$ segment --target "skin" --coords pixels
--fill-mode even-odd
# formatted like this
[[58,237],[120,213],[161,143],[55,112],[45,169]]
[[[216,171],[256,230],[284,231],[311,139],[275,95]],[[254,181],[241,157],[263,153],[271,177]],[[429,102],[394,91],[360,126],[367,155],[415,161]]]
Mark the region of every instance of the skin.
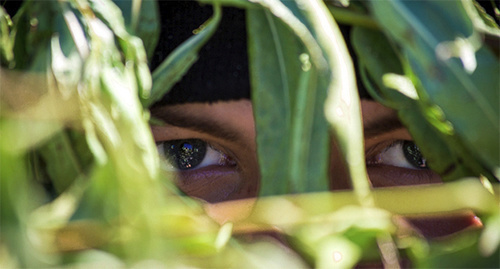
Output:
[[[185,194],[213,203],[223,201],[257,197],[260,177],[256,151],[254,122],[251,102],[247,99],[238,101],[220,102],[212,104],[204,103],[193,103],[152,108],[152,116],[165,122],[164,125],[151,127],[153,135],[159,147],[160,154],[164,155],[163,146],[165,141],[188,139],[201,139],[208,144],[206,157],[199,166],[176,172],[174,167],[165,163],[166,170],[172,170],[177,185]],[[411,141],[412,139],[406,128],[399,121],[396,112],[373,101],[361,100],[365,139],[365,154],[368,174],[373,188],[408,185],[433,184],[441,184],[440,176],[428,169],[422,169],[409,163],[402,153],[401,141]],[[480,222],[471,211],[453,215],[428,218],[405,219],[423,235],[429,238],[446,236],[469,227],[481,227]],[[334,141],[332,141],[330,160],[330,183],[332,191],[350,189],[350,181]]]
[[[251,102],[247,100],[220,103],[213,105],[206,103],[194,103],[164,107],[152,111],[153,115],[168,123],[163,126],[152,126],[153,136],[157,142],[172,140],[192,138],[204,140],[236,162],[236,165],[220,165],[216,162],[212,165],[188,171],[184,171],[176,175],[176,181],[179,188],[187,194],[211,202],[217,202],[254,197],[257,195],[259,182],[259,171],[256,153],[255,132]],[[232,127],[221,135],[219,126]],[[200,128],[200,122],[208,125]],[[191,125],[187,122],[196,122]]]

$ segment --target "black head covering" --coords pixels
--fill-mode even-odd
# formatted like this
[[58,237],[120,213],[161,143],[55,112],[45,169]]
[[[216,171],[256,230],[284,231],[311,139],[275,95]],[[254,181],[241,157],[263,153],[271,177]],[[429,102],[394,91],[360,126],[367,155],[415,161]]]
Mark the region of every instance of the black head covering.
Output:
[[[213,36],[200,51],[198,60],[181,80],[158,102],[153,106],[199,102],[211,102],[244,99],[250,99],[250,87],[247,51],[247,41],[244,10],[224,7],[219,27]],[[208,5],[202,6],[195,1],[159,1],[160,14],[162,27],[159,42],[151,63],[152,71],[179,45],[193,35],[193,30],[197,29],[203,23],[212,15],[213,11],[212,7]],[[341,25],[341,31],[348,42],[350,27]],[[369,98],[367,92],[358,80],[358,86],[362,98]],[[353,56],[351,45],[347,44]]]
[[[223,8],[221,22],[216,32],[200,51],[199,58],[187,73],[156,105],[175,104],[191,102],[213,102],[223,100],[250,99],[250,86],[248,66],[245,15],[244,10],[233,8]],[[213,9],[210,5],[202,6],[195,1],[159,1],[162,28],[159,42],[151,63],[151,70],[155,68],[179,45],[193,35],[193,31],[212,16]]]
[[[212,102],[220,100],[232,100],[246,98],[250,98],[250,87],[248,66],[245,15],[244,10],[233,8],[224,8],[221,23],[215,34],[201,50],[199,55],[199,59],[188,72],[157,105],[193,102]],[[152,71],[178,46],[189,38],[198,27],[211,17],[213,10],[209,5],[201,6],[197,1],[191,0],[178,1],[158,0],[162,28],[158,44],[150,65]],[[4,0],[1,4],[10,16],[14,16],[24,1],[20,0]],[[343,34],[355,66],[357,63],[356,56],[349,42],[350,26],[339,25]],[[479,1],[480,5],[485,8],[486,12],[498,22],[494,12],[494,4],[489,1]],[[371,98],[358,78],[358,87],[361,98]]]

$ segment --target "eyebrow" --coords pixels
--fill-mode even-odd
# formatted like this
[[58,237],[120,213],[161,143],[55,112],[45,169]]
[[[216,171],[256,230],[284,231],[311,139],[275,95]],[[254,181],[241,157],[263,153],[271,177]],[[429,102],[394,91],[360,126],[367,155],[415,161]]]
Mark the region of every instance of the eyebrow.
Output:
[[365,138],[370,138],[386,133],[388,133],[395,130],[406,128],[396,115],[393,116],[389,116],[383,117],[372,122],[364,126],[364,134]]
[[157,109],[151,111],[152,116],[159,119],[172,126],[184,128],[203,133],[225,140],[238,143],[243,141],[241,132],[234,128],[214,118],[212,118],[206,115],[201,115],[198,113],[190,113],[172,108],[167,109]]
[[[173,108],[166,109],[155,109],[151,111],[152,116],[159,119],[172,126],[184,128],[203,133],[229,141],[238,143],[243,141],[243,139],[240,131],[218,120],[196,113],[187,113],[184,111]],[[365,139],[372,138],[399,129],[406,128],[396,115],[390,115],[378,119],[364,126],[364,135]]]

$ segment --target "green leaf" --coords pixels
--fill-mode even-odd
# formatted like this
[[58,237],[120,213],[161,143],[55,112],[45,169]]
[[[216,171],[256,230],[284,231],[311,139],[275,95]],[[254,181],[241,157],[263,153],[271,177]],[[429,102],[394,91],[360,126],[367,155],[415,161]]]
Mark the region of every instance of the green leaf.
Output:
[[345,24],[350,25],[361,26],[369,28],[377,29],[379,28],[378,24],[374,18],[370,16],[365,6],[365,3],[361,1],[350,2],[347,7],[340,7],[336,5],[331,2],[325,2],[329,10],[332,14],[336,21],[340,24]]
[[391,220],[391,213],[377,208],[372,208],[350,205],[341,207],[334,212],[312,218],[315,221],[310,222],[306,222],[293,228],[295,237],[302,249],[303,249],[316,259],[315,267],[324,268],[333,267],[351,267],[358,263],[360,259],[379,259],[379,253],[372,250],[377,247],[377,238],[390,232],[395,230],[395,226]]
[[119,257],[113,255],[108,252],[95,249],[91,249],[93,250],[88,250],[71,253],[65,255],[65,264],[70,266],[79,267],[102,267],[102,266],[110,268],[126,267],[124,261],[120,260]]
[[214,4],[216,3],[222,6],[227,6],[239,8],[244,9],[252,9],[259,8],[259,5],[250,1],[244,0],[197,0],[199,3],[204,4],[208,3],[210,4]]
[[[498,10],[498,6],[496,7],[497,11],[496,16],[497,21],[489,15],[481,5],[476,1],[463,1],[464,7],[466,10],[476,29],[483,32],[498,36],[500,35],[500,27],[497,22],[499,18]],[[495,8],[495,4],[492,0],[490,4],[492,8]]]
[[478,246],[477,231],[470,231],[462,233],[460,237],[451,237],[441,241],[431,242],[426,252],[422,253],[414,252],[415,256],[413,260],[416,266],[420,268],[494,268],[498,268],[500,265],[500,261],[499,257],[500,253],[499,249],[487,256],[480,252],[480,248]]
[[11,65],[14,57],[13,52],[13,44],[10,35],[12,24],[11,18],[9,16],[3,8],[4,7],[0,7],[0,64],[3,66],[7,66]]
[[[112,31],[112,35],[118,39],[117,45],[123,54],[124,58],[123,61],[129,64],[125,65],[127,71],[135,74],[135,76],[131,77],[131,83],[134,82],[141,100],[145,100],[149,98],[151,93],[152,81],[151,75],[149,71],[149,67],[147,63],[147,57],[143,42],[140,38],[129,33],[126,28],[122,12],[112,1],[90,1],[91,5],[97,17]],[[118,53],[115,57],[115,61],[118,57]],[[98,35],[102,33],[94,33]]]
[[54,121],[44,121],[28,119],[29,120],[22,120],[6,119],[0,119],[0,133],[2,134],[0,140],[0,149],[15,154],[21,154],[34,147],[38,146],[55,134],[63,129],[63,125],[61,123]]
[[426,115],[431,123],[438,127],[450,123],[452,128],[447,131],[454,137],[453,146],[463,160],[476,159],[479,163],[469,165],[476,173],[492,173],[498,175],[500,164],[500,140],[500,115],[499,92],[496,85],[500,85],[500,65],[498,59],[487,49],[481,45],[478,35],[474,30],[461,2],[455,1],[395,1],[373,2],[371,6],[377,19],[385,28],[390,36],[401,46],[410,63],[412,69],[422,86],[419,95],[426,107]]
[[[461,160],[457,158],[457,153],[453,151],[453,147],[450,143],[450,136],[442,133],[429,122],[425,116],[424,107],[421,106],[417,96],[410,97],[401,92],[402,83],[399,83],[392,88],[387,85],[386,79],[388,75],[404,77],[404,69],[397,52],[393,49],[394,45],[380,32],[375,30],[359,27],[355,27],[352,31],[352,43],[358,57],[360,70],[364,83],[371,94],[376,100],[385,105],[396,110],[401,120],[408,129],[414,140],[425,157],[429,166],[446,180],[450,178],[459,178],[473,175],[472,171],[461,164]],[[408,83],[411,83],[407,77]],[[409,87],[414,86],[412,83]]]
[[93,159],[88,148],[84,135],[80,133],[67,131],[63,131],[53,136],[47,143],[37,149],[44,162],[47,173],[57,193],[61,193],[71,185],[74,181],[80,177],[85,177],[89,172],[89,166]]
[[162,98],[182,77],[194,63],[198,58],[197,53],[213,34],[217,28],[222,15],[222,11],[220,5],[216,3],[214,6],[214,13],[213,17],[203,24],[200,28],[201,30],[196,34],[183,43],[170,54],[159,67],[156,68],[153,73],[153,87],[151,91],[151,95],[148,99],[143,101],[143,106],[148,107],[150,106],[155,102]]
[[33,71],[46,72],[48,65],[49,56],[47,48],[52,37],[53,31],[56,26],[61,24],[58,20],[61,16],[58,9],[58,3],[51,1],[46,2],[30,1],[26,1],[13,18],[14,26],[12,31],[14,46],[14,67],[17,69],[29,69]]
[[153,54],[157,44],[161,28],[159,14],[158,5],[156,0],[129,0],[127,1],[119,0],[112,1],[121,9],[126,26],[130,34],[134,35],[140,38],[144,44],[144,46],[149,59]]
[[[27,227],[29,220],[29,213],[44,200],[43,192],[30,180],[28,165],[27,155],[18,153],[14,154],[0,149],[0,228],[0,235],[2,239],[2,252],[6,248],[19,267],[46,267],[50,264],[47,259],[49,255],[38,250],[40,249],[35,248],[29,238]],[[1,137],[3,140],[3,131]]]
[[[207,205],[210,215],[223,222],[233,221],[235,231],[251,227],[256,224],[263,228],[282,227],[287,230],[305,223],[316,223],[324,226],[333,231],[344,231],[352,224],[356,224],[361,228],[386,227],[379,230],[388,228],[387,224],[393,223],[387,219],[381,222],[366,221],[360,222],[361,215],[356,213],[347,215],[353,218],[348,220],[344,219],[342,214],[336,214],[337,211],[354,206],[356,210],[367,212],[376,211],[406,216],[434,216],[448,212],[452,214],[464,210],[472,210],[479,216],[485,216],[498,215],[498,206],[500,186],[498,184],[494,185],[494,193],[489,192],[477,178],[467,178],[462,180],[441,184],[395,187],[374,189],[372,193],[375,207],[364,207],[352,191],[344,191],[296,194],[260,198],[255,201],[242,200],[228,202],[220,204],[211,204]],[[474,197],[474,199],[463,199],[463,197]],[[365,219],[370,220],[370,216]]]
[[327,124],[322,113],[322,103],[326,95],[324,80],[321,74],[314,65],[310,55],[301,42],[288,27],[268,10],[247,9],[249,41],[249,55],[253,105],[256,123],[257,141],[257,149],[261,171],[261,195],[268,195],[326,190],[328,188],[327,175],[328,138]]
[[[370,197],[370,184],[367,176],[364,158],[363,130],[361,118],[360,105],[352,62],[342,35],[335,21],[322,1],[297,1],[294,8],[295,13],[301,13],[307,20],[307,27],[316,41],[319,52],[324,60],[324,68],[321,61],[313,57],[313,62],[326,73],[327,79],[322,87],[326,87],[328,95],[324,105],[324,113],[331,126],[333,134],[336,139],[343,157],[348,166],[348,171],[355,191],[363,205],[371,205],[372,201]],[[308,46],[310,52],[314,56],[312,46]],[[292,2],[284,2],[290,6]]]
[[[339,29],[324,4],[318,1],[289,1],[277,2],[259,1],[258,3],[283,22],[302,42],[308,53],[312,64],[318,72],[318,79],[317,86],[320,90],[316,94],[316,107],[322,107],[321,103],[325,96],[322,91],[326,88],[329,92],[325,109],[326,117],[332,126],[333,132],[339,142],[340,148],[349,166],[349,170],[355,189],[359,195],[360,199],[369,204],[369,185],[364,162],[364,155],[360,109],[352,65],[348,52]],[[269,165],[266,160],[270,160],[275,163],[274,167],[278,167],[276,159],[271,160],[271,151],[267,149],[272,143],[263,145],[258,143],[259,158],[262,158],[260,165]],[[274,72],[267,72],[262,69],[270,66],[260,65],[260,68],[251,69],[254,77],[258,72],[277,75],[283,73],[284,68],[279,69],[280,59],[276,58],[274,62]],[[263,79],[252,77],[252,84],[257,91],[270,88],[264,84],[256,86]],[[265,41],[278,40],[275,34],[268,35]],[[271,180],[266,177],[262,183],[271,185],[276,179]],[[320,152],[310,153],[310,156],[327,156]],[[322,166],[326,171],[326,164],[324,160],[314,165]],[[295,167],[296,163],[283,165],[282,169],[289,169],[286,167]],[[251,37],[263,34],[257,30],[249,35]],[[321,122],[324,115],[316,114],[315,119]],[[273,45],[268,45],[267,51],[276,51]],[[272,171],[261,168],[264,176]],[[283,44],[289,45],[290,42],[275,43],[279,48]],[[280,189],[281,193],[288,187],[274,186]],[[315,127],[320,136],[322,132],[321,127]],[[309,150],[320,147],[310,144]],[[255,61],[265,61],[251,55],[251,59],[258,59]],[[263,123],[264,128],[269,128],[270,123]],[[258,125],[259,117],[256,111],[256,121]],[[287,120],[287,116],[280,116],[282,120]],[[256,21],[256,19],[249,19],[250,24]],[[323,178],[316,178],[317,182],[321,182]],[[253,106],[259,107],[258,100]],[[274,144],[278,143],[275,134]],[[273,32],[281,34],[281,30]],[[281,83],[286,88],[287,84]],[[307,102],[310,106],[313,102]],[[252,10],[248,10],[251,15]],[[280,92],[275,87],[275,91]],[[286,94],[281,96],[286,98]]]
[[484,256],[490,256],[495,255],[495,252],[497,252],[497,257],[500,252],[500,212],[495,212],[498,213],[488,217],[484,220],[485,227],[481,235],[478,243],[479,245],[479,249],[480,253]]

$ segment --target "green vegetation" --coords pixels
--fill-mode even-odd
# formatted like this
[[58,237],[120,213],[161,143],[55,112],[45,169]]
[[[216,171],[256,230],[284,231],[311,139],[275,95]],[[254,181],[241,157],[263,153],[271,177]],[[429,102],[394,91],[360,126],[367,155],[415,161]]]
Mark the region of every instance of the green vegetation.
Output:
[[[0,7],[0,268],[18,268],[79,266],[120,267],[280,267],[351,267],[360,261],[370,261],[380,257],[389,268],[397,265],[396,257],[407,257],[418,267],[499,267],[500,223],[500,139],[500,68],[498,52],[500,28],[474,1],[378,1],[364,2],[305,0],[288,1],[204,0],[199,2],[213,5],[214,15],[199,32],[180,46],[151,75],[147,62],[156,45],[159,26],[156,1],[119,1],[101,0],[33,1],[24,1],[20,10],[11,17]],[[259,155],[263,180],[261,195],[250,212],[247,200],[219,205],[205,205],[182,195],[161,172],[155,144],[149,130],[148,106],[165,94],[196,60],[197,53],[217,27],[222,11],[221,6],[235,6],[248,10],[249,55]],[[366,174],[361,120],[354,67],[345,42],[350,42],[357,53],[362,81],[378,101],[396,110],[433,168],[450,182],[444,185],[370,190]],[[396,229],[403,216],[452,212],[471,208],[482,219],[484,230],[465,230],[456,236],[428,242],[411,231]],[[329,193],[327,179],[329,134],[336,136],[352,177],[353,191]],[[286,236],[295,254],[273,240],[245,241],[233,234],[277,229]],[[353,25],[351,40],[343,40],[336,22]],[[221,225],[216,220],[223,217],[234,220]],[[50,182],[54,189],[49,192],[42,187]],[[273,137],[279,137],[282,144],[275,145]]]

